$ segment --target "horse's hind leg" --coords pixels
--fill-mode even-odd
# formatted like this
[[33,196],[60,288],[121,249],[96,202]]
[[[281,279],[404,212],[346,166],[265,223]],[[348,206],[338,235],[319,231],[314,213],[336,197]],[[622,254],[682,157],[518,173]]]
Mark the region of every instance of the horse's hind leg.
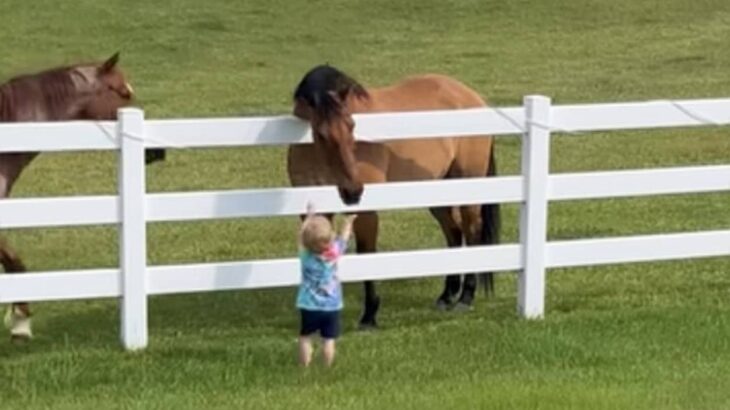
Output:
[[[29,304],[24,302],[17,302],[11,304],[4,318],[4,322],[11,334],[11,341],[16,342],[23,342],[29,340],[32,336],[30,315],[31,316]],[[21,273],[27,271],[22,261],[17,255],[1,237],[0,240],[0,261],[6,273]]]
[[[461,221],[462,230],[467,246],[480,245],[481,241],[482,233],[481,206],[478,205],[474,206],[464,206],[460,207]],[[473,303],[477,285],[477,276],[473,272],[465,275],[462,292],[454,309],[461,310],[470,310]]]
[[[356,241],[356,249],[358,254],[371,253],[377,252],[377,238],[379,227],[378,215],[374,212],[359,213],[353,228]],[[373,329],[377,327],[377,321],[376,319],[380,304],[380,298],[377,294],[374,281],[364,281],[364,310],[358,327],[362,330]]]
[[[462,246],[462,233],[460,228],[452,213],[454,208],[448,207],[430,208],[431,213],[438,222],[442,230],[449,247],[458,247]],[[445,279],[444,289],[440,296],[437,298],[436,305],[438,309],[445,310],[451,307],[453,297],[458,294],[461,287],[461,275],[447,275]]]

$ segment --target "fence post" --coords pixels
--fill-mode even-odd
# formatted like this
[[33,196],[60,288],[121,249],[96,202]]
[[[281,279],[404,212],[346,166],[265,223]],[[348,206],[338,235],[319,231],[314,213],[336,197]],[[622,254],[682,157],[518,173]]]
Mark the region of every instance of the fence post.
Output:
[[121,293],[121,337],[123,346],[129,350],[145,348],[148,342],[147,321],[146,233],[145,208],[145,190],[144,133],[144,111],[136,108],[123,108],[118,111],[117,136],[120,146],[118,185],[121,223],[119,242]]
[[528,318],[541,318],[544,313],[545,287],[545,265],[547,214],[548,207],[547,196],[547,189],[549,169],[550,135],[549,131],[551,103],[550,98],[543,96],[526,96],[524,100],[525,116],[525,132],[522,139],[522,174],[524,181],[525,202],[522,203],[520,218],[520,238],[524,268],[518,275],[518,309],[521,316]]

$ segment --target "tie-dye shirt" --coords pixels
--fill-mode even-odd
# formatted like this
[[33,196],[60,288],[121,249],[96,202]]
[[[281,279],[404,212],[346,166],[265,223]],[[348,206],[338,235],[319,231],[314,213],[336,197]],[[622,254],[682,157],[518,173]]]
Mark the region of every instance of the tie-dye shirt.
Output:
[[347,245],[346,241],[338,236],[322,254],[315,254],[305,249],[301,250],[299,255],[302,275],[297,298],[297,307],[301,309],[320,311],[334,311],[343,309],[342,290],[341,284],[337,276],[337,263],[340,257],[345,253]]

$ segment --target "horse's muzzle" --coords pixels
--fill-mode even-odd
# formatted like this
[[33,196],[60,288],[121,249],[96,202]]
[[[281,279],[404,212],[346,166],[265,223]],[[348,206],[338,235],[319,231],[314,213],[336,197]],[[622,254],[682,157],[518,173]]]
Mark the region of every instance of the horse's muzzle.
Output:
[[343,188],[341,187],[337,189],[342,200],[345,205],[355,205],[359,203],[361,199],[364,190],[362,186],[357,187],[359,188],[351,189]]

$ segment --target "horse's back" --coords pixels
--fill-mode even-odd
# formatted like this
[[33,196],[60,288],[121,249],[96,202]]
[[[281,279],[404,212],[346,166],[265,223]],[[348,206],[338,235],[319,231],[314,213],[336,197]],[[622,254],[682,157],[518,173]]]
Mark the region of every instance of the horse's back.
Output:
[[[487,136],[464,138],[431,138],[388,141],[384,145],[390,150],[386,180],[393,181],[439,179],[452,176],[456,177],[485,176],[488,163],[488,155],[493,139]],[[478,93],[458,80],[448,76],[437,74],[426,74],[407,78],[392,86],[368,90],[372,99],[366,111],[373,112],[421,111],[485,107],[486,103]]]
[[487,105],[478,93],[463,83],[449,76],[438,74],[426,74],[407,78],[397,84],[381,88],[370,89],[371,103],[366,111],[373,112],[430,110],[447,109],[473,108]]

